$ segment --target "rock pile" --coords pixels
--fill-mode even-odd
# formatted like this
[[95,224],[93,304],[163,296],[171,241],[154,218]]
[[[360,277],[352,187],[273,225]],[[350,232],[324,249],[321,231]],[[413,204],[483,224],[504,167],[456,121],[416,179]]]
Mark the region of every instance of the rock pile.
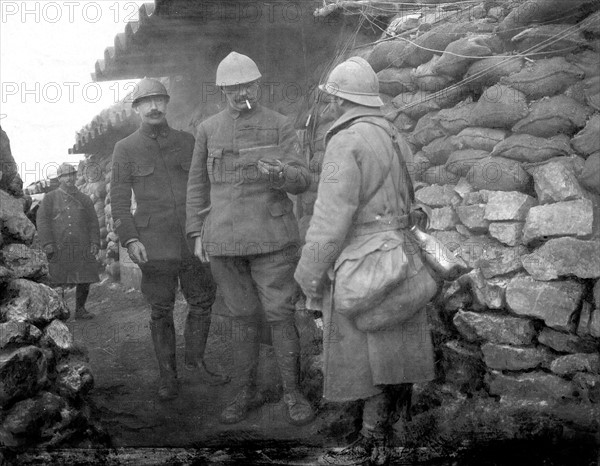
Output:
[[[14,195],[21,192],[21,182],[11,175],[7,180],[3,176],[0,182],[0,429],[0,445],[7,447],[34,446],[46,447],[60,445],[89,433],[91,413],[84,397],[94,385],[93,377],[83,350],[74,345],[73,336],[65,323],[69,316],[69,311],[55,290],[42,283],[49,269],[46,257],[37,244],[35,227],[24,214],[24,200]],[[3,158],[6,157],[5,147],[3,143]]]

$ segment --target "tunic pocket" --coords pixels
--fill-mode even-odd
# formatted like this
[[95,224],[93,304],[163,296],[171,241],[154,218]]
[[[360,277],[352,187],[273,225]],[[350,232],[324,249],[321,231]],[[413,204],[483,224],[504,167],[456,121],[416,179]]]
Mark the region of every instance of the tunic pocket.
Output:
[[220,149],[216,149],[209,152],[207,160],[207,172],[211,183],[219,183],[223,182],[222,175],[223,154],[223,150],[221,147]]

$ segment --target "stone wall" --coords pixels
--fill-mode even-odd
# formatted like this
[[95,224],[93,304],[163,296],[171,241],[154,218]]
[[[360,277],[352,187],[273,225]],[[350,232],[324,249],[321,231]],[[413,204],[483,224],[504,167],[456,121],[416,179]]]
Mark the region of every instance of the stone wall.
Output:
[[[405,134],[415,156],[407,162],[415,183],[417,201],[431,208],[430,232],[467,261],[474,270],[446,286],[430,309],[438,363],[438,379],[433,383],[417,387],[412,423],[399,434],[408,445],[439,447],[442,455],[477,441],[540,437],[598,436],[600,413],[600,137],[600,38],[598,2],[535,0],[523,2],[486,2],[442,8],[434,6],[396,17],[376,44],[350,52],[365,57],[378,74],[386,118]],[[321,136],[332,123],[324,119],[313,131],[314,145],[313,165],[317,166],[323,159]],[[306,218],[301,223],[307,227],[316,193],[304,194]]]
[[85,397],[94,383],[84,350],[75,346],[73,336],[65,323],[70,314],[64,302],[54,289],[43,283],[47,279],[48,265],[45,255],[38,244],[35,227],[24,214],[25,199],[14,196],[16,183],[12,176],[8,185],[0,183],[0,430],[0,445],[7,447],[35,446],[46,447],[64,445],[97,434],[90,423],[91,413]]

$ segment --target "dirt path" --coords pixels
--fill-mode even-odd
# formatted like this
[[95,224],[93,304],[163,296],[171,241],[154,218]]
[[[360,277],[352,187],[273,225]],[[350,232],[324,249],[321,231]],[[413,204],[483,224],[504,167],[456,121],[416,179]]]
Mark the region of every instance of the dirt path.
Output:
[[[93,286],[86,307],[96,318],[86,321],[69,320],[68,325],[74,335],[76,341],[88,349],[90,362],[95,379],[95,387],[90,394],[115,447],[186,447],[233,444],[246,441],[293,441],[299,444],[323,445],[322,431],[325,416],[320,416],[314,423],[303,427],[290,426],[284,419],[282,402],[269,404],[254,412],[244,421],[232,427],[218,423],[218,415],[228,397],[237,388],[234,383],[219,387],[210,387],[201,384],[183,370],[183,324],[185,316],[185,300],[178,298],[174,314],[177,337],[178,364],[180,381],[180,396],[171,402],[159,402],[156,397],[158,371],[149,330],[149,313],[142,295],[136,290],[125,290],[121,285],[106,280]],[[213,320],[206,356],[209,365],[231,374],[232,366],[231,345],[226,331],[228,319],[224,317],[226,312],[220,296],[213,309]],[[278,378],[272,348],[261,345],[261,362],[259,377],[261,385],[275,389]],[[73,307],[73,289],[66,293],[67,302]]]

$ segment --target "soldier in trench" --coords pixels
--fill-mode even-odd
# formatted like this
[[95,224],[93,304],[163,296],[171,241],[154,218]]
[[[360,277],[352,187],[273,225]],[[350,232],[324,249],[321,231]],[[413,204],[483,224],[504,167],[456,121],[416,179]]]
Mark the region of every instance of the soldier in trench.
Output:
[[[207,369],[204,358],[216,289],[209,267],[193,255],[193,245],[188,242],[185,231],[186,188],[195,139],[191,134],[171,128],[166,119],[169,96],[163,84],[153,79],[144,78],[137,85],[131,97],[133,111],[140,116],[141,126],[136,132],[117,143],[114,149],[111,188],[112,212],[115,228],[132,261],[139,265],[142,273],[141,290],[151,308],[150,330],[160,372],[158,396],[162,401],[178,397],[176,357],[176,342],[173,313],[177,290],[179,285],[187,302],[187,315],[184,332],[185,344],[185,369],[193,373],[205,384],[220,385],[228,382],[230,378]],[[135,195],[137,208],[133,216],[131,212],[132,191]]]
[[266,402],[264,392],[257,389],[257,370],[262,322],[267,322],[283,384],[283,394],[288,422],[297,425],[306,424],[314,418],[313,408],[300,391],[298,384],[299,368],[299,337],[294,321],[294,302],[298,289],[293,277],[299,234],[292,203],[287,194],[299,194],[309,187],[309,176],[294,129],[283,115],[263,107],[258,102],[260,73],[255,62],[247,56],[232,52],[217,67],[216,82],[227,99],[227,109],[199,124],[188,186],[187,217],[187,232],[195,241],[195,254],[209,263],[238,331],[234,343],[235,375],[241,389],[228,402],[220,417],[222,423],[237,423],[247,417],[250,410]]
[[[334,183],[321,178],[313,214],[295,276],[309,301],[322,301],[325,328],[335,328],[335,335],[324,335],[324,399],[333,402],[362,401],[362,428],[356,440],[344,448],[333,450],[323,457],[324,463],[341,465],[360,464],[389,464],[391,452],[389,443],[394,423],[409,410],[413,383],[434,379],[433,349],[425,308],[417,308],[400,324],[391,325],[379,331],[360,331],[354,320],[343,312],[332,297],[332,287],[328,277],[336,275],[331,266],[347,258],[359,259],[378,248],[386,248],[377,241],[387,241],[385,232],[406,229],[414,220],[408,214],[412,187],[403,176],[403,167],[393,145],[389,125],[380,110],[379,82],[374,71],[363,58],[352,57],[332,70],[325,85],[319,88],[331,96],[330,108],[338,117],[326,136],[325,164],[333,164],[337,169]],[[381,303],[360,311],[372,314],[387,305],[387,298]],[[411,154],[408,146],[401,138],[398,142],[404,159]],[[390,305],[391,313],[400,313],[400,306]]]
[[97,255],[99,251],[100,239],[100,230],[96,212],[90,198],[79,191],[75,185],[78,171],[70,164],[62,163],[57,171],[59,187],[45,195],[37,212],[36,221],[40,242],[49,261],[49,275],[51,283],[64,287],[71,285],[76,285],[76,296],[75,319],[89,319],[94,317],[85,307],[91,284],[99,281]]

